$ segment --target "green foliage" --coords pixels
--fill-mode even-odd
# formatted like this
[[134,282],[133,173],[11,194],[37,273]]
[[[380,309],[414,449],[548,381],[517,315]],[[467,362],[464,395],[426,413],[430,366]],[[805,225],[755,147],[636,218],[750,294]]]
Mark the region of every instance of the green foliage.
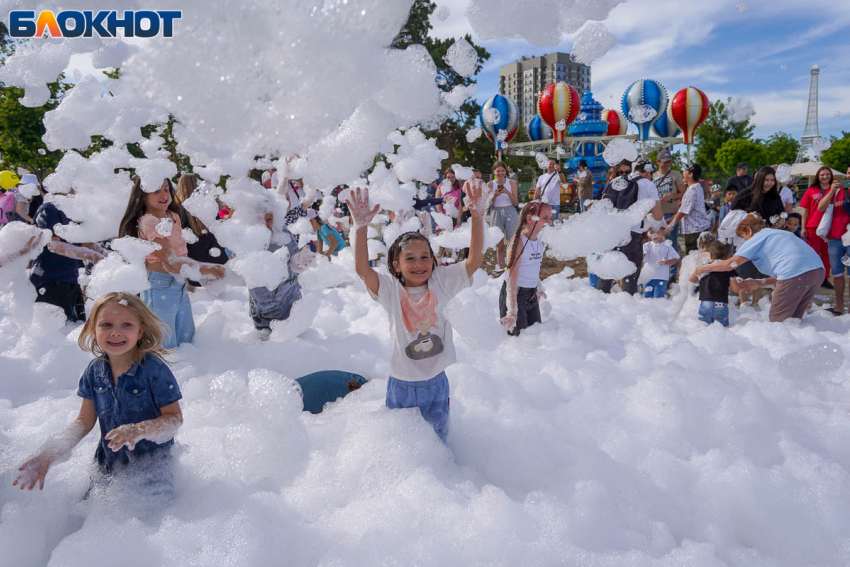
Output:
[[768,154],[766,149],[762,144],[746,139],[732,139],[726,141],[716,153],[715,159],[721,170],[729,175],[734,175],[737,164],[741,162],[746,162],[752,172],[759,167],[770,165],[767,158]]
[[800,147],[800,142],[786,132],[780,131],[771,135],[767,140],[762,142],[766,150],[767,154],[766,161],[767,165],[776,165],[784,163],[793,164],[795,160]]
[[[490,56],[486,49],[476,45],[468,34],[464,37],[475,49],[478,54],[478,65],[472,77],[464,77],[458,74],[445,62],[444,58],[448,50],[454,43],[455,39],[434,39],[429,34],[432,28],[429,19],[437,5],[427,0],[415,0],[411,8],[409,19],[392,43],[392,47],[402,49],[415,44],[423,45],[429,52],[437,68],[437,78],[439,87],[442,92],[449,92],[458,85],[467,86],[474,82],[473,78],[480,70],[482,65]],[[436,138],[438,147],[450,153],[445,166],[455,163],[460,163],[481,169],[482,172],[489,172],[494,158],[494,144],[484,135],[471,144],[466,141],[466,133],[476,127],[480,106],[475,100],[471,99],[465,102],[452,116],[441,124],[438,130],[424,132],[430,137]]]
[[734,121],[729,107],[732,100],[730,96],[725,103],[719,100],[712,103],[708,117],[698,130],[696,136],[696,149],[692,156],[695,162],[703,168],[703,173],[706,178],[720,177],[724,175],[734,174],[734,169],[730,172],[722,167],[717,160],[717,153],[725,142],[734,139],[750,140],[754,129],[749,118],[742,121]]
[[822,163],[841,172],[845,172],[846,168],[850,167],[850,132],[842,131],[842,138],[832,137],[832,144],[830,148],[822,153]]
[[[64,81],[64,74],[58,80],[48,85],[50,97],[45,105],[35,108],[27,107],[21,104],[20,100],[24,95],[24,89],[0,84],[0,168],[14,170],[19,167],[35,173],[42,179],[49,173],[53,171],[64,154],[59,151],[49,151],[42,139],[46,131],[43,122],[45,113],[56,108],[64,95],[73,85]],[[16,46],[20,44],[9,39],[5,25],[0,24],[0,63],[13,54]]]

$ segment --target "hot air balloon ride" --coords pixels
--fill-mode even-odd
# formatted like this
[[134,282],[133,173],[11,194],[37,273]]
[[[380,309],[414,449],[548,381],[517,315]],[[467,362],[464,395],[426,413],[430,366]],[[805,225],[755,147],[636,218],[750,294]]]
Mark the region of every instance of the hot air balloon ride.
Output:
[[538,113],[543,121],[552,129],[555,143],[563,143],[565,134],[569,125],[575,120],[580,110],[580,99],[577,89],[563,82],[558,82],[548,86],[542,91],[538,101]]
[[485,102],[479,113],[479,121],[482,129],[489,139],[494,142],[496,151],[501,152],[504,148],[503,143],[509,142],[517,133],[519,114],[517,105],[511,98],[496,94]]
[[695,131],[707,119],[710,109],[710,103],[705,93],[694,87],[688,87],[677,92],[672,98],[667,112],[669,120],[674,123],[682,130],[683,140],[687,147],[688,158],[690,162],[690,146],[693,142]]
[[622,100],[622,111],[629,121],[636,125],[638,130],[638,137],[642,144],[650,137],[650,130],[653,124],[667,109],[668,99],[666,89],[657,81],[650,79],[641,79],[629,86],[624,93]]
[[531,140],[536,142],[553,139],[553,130],[544,123],[539,114],[535,114],[532,118],[528,125],[528,133]]
[[602,112],[601,118],[609,123],[606,130],[605,135],[612,136],[618,136],[625,135],[628,127],[628,123],[623,113],[617,110],[607,109]]

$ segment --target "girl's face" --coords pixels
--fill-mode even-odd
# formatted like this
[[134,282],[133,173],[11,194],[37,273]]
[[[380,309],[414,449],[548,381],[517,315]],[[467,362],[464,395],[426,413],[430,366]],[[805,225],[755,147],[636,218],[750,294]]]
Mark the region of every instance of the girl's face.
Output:
[[832,178],[831,172],[824,170],[819,174],[818,178],[821,185],[827,185],[831,184]]
[[786,229],[791,232],[795,232],[799,229],[800,225],[800,220],[795,217],[789,217],[786,221]]
[[429,243],[421,240],[412,240],[401,251],[397,260],[394,260],[394,267],[396,271],[401,273],[406,286],[416,287],[421,286],[426,284],[432,272],[433,267]]
[[126,356],[134,352],[144,331],[144,327],[139,319],[131,309],[117,303],[109,303],[100,309],[97,317],[95,335],[96,341],[101,350],[113,359]]
[[536,216],[540,219],[536,221],[534,219],[535,214],[530,214],[527,218],[528,225],[531,229],[530,237],[536,237],[543,228],[548,225],[552,225],[552,212],[551,207],[541,206]]
[[317,218],[312,218],[310,219],[312,227],[316,231],[317,231],[321,228],[321,224]]
[[504,168],[503,167],[499,167],[495,169],[494,173],[496,177],[501,178],[505,178],[506,176],[506,172]]
[[774,174],[766,174],[764,181],[763,190],[765,193],[773,189],[776,185],[776,180]]
[[266,227],[270,230],[272,230],[274,219],[274,218],[273,214],[269,213],[268,213],[264,215],[264,222]]
[[146,193],[144,200],[145,206],[147,211],[166,212],[171,202],[171,196],[168,183],[164,181],[160,188],[156,191],[152,193]]
[[445,178],[449,180],[452,183],[454,183],[456,178],[454,172],[452,171],[448,171],[450,172],[446,173]]

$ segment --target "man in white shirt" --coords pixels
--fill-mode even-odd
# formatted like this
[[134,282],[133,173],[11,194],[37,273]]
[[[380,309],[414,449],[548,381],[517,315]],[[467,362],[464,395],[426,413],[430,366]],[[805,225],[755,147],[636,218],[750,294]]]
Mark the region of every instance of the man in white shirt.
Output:
[[561,193],[561,184],[565,179],[560,171],[560,167],[554,158],[549,158],[547,171],[538,178],[534,195],[535,200],[541,200],[550,204],[552,211],[552,220],[557,220],[560,211]]
[[[644,158],[639,158],[634,164],[634,173],[628,174],[632,169],[632,163],[624,159],[617,166],[617,177],[628,176],[628,180],[636,180],[638,189],[636,201],[648,199],[655,201],[651,214],[655,221],[662,221],[663,215],[658,190],[652,180],[652,176],[655,170],[652,162]],[[631,228],[631,242],[614,249],[623,253],[636,267],[635,272],[624,279],[623,290],[633,296],[638,290],[638,280],[643,263],[643,229],[641,222]],[[613,281],[599,279],[598,289],[605,293],[610,293]],[[606,198],[607,188],[603,193],[603,198]]]
[[705,198],[703,187],[699,182],[703,171],[700,166],[694,163],[684,170],[684,179],[688,187],[679,209],[667,226],[673,226],[680,221],[685,240],[685,255],[698,248],[698,238],[701,233],[710,229],[711,223],[706,213]]

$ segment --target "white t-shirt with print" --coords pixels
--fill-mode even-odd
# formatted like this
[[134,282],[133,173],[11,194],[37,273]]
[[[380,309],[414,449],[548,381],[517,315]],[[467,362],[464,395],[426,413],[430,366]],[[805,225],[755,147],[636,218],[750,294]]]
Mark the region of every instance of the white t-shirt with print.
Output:
[[421,300],[427,292],[434,292],[436,299],[434,309],[419,320],[408,321],[415,327],[409,330],[405,325],[401,306],[402,286],[396,278],[388,274],[378,272],[379,288],[377,296],[370,294],[387,311],[394,344],[390,363],[392,377],[406,381],[425,381],[435,377],[456,361],[456,354],[452,336],[452,328],[443,315],[443,308],[458,293],[471,285],[472,281],[468,274],[465,261],[448,266],[438,266],[429,278],[426,291],[421,288],[409,288],[408,294],[413,301]]
[[665,239],[663,242],[659,243],[652,241],[643,244],[644,256],[644,265],[640,274],[643,275],[645,270],[648,274],[646,277],[647,281],[652,280],[661,280],[668,281],[670,273],[670,265],[659,265],[658,261],[664,261],[681,258],[669,241]]
[[553,206],[560,206],[561,192],[559,173],[556,171],[551,174],[546,173],[538,177],[536,185],[537,188],[545,188],[544,192],[541,196],[541,201],[546,202]]

